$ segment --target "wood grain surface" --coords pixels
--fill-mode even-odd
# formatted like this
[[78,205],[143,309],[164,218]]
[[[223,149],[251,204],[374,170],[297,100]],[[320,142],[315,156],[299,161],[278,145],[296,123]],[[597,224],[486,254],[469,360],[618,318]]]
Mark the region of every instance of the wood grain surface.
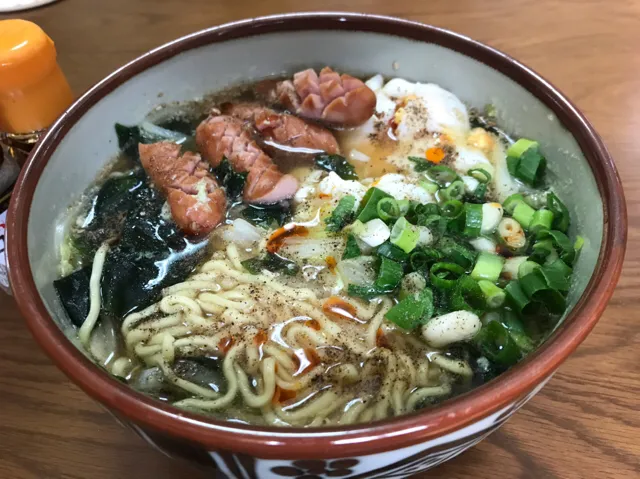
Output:
[[[232,0],[66,0],[19,15],[40,24],[56,42],[60,63],[77,95],[114,69],[152,47],[198,29],[246,17],[300,10],[352,10],[399,16],[451,29],[503,50],[532,67],[556,85],[582,109],[600,132],[615,158],[623,180],[629,206],[630,232],[626,265],[616,293],[596,329],[542,391],[496,433],[476,447],[422,477],[471,478],[601,478],[640,477],[640,176],[640,2],[632,0],[498,1],[460,0],[351,0],[348,4],[335,0]],[[101,407],[87,397],[47,360],[30,336],[11,298],[0,293],[0,479],[55,478],[112,478],[163,479],[181,477],[204,478],[212,475],[164,457],[118,424]]]

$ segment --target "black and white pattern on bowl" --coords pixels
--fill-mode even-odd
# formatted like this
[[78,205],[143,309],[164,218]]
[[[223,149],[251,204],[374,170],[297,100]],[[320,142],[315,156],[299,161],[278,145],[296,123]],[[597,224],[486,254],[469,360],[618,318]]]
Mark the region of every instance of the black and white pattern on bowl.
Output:
[[329,479],[333,478],[356,479],[378,479],[403,478],[432,468],[458,455],[467,449],[474,446],[503,424],[544,386],[551,376],[549,376],[532,391],[504,408],[482,419],[459,430],[424,443],[400,449],[370,455],[351,458],[320,460],[273,460],[254,458],[248,456],[221,452],[209,452],[222,474],[231,479],[279,479],[283,478],[302,479]]

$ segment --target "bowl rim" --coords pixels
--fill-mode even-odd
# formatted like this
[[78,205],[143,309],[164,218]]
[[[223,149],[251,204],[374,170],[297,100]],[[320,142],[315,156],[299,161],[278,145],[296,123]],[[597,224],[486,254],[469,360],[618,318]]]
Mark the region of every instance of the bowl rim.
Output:
[[[437,27],[398,18],[368,14],[335,12],[314,12],[274,15],[237,21],[202,30],[169,42],[138,57],[112,73],[81,96],[49,129],[35,148],[17,180],[8,214],[7,249],[10,281],[19,308],[33,336],[58,367],[88,394],[120,415],[155,431],[201,445],[209,450],[226,450],[264,458],[336,458],[366,455],[410,446],[457,430],[506,407],[549,377],[590,332],[605,308],[620,275],[626,246],[627,220],[623,189],[613,161],[602,140],[582,113],[552,85],[532,70],[502,52],[462,35]],[[345,30],[383,34],[436,44],[463,54],[485,64],[512,79],[549,107],[576,139],[592,170],[603,202],[604,221],[602,246],[593,276],[573,310],[549,340],[525,360],[489,383],[431,409],[368,424],[311,429],[247,426],[189,413],[142,395],[116,380],[88,359],[63,333],[51,318],[36,288],[29,262],[27,240],[28,216],[37,184],[47,162],[64,136],[91,107],[120,85],[147,69],[188,50],[210,44],[272,32]]]

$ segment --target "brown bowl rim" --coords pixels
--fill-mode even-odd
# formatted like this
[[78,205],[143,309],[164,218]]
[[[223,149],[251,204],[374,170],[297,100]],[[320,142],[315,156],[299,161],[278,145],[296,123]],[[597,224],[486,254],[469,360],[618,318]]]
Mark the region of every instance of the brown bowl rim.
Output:
[[[265,458],[334,458],[364,455],[410,446],[457,430],[507,406],[549,377],[590,332],[605,308],[612,294],[621,271],[626,244],[627,220],[623,190],[615,165],[603,142],[583,114],[552,85],[530,69],[502,52],[454,32],[408,20],[368,14],[333,12],[276,15],[234,22],[200,31],[175,40],[142,55],[116,71],[94,86],[71,106],[52,126],[36,147],[17,181],[9,211],[7,243],[10,280],[19,308],[36,340],[59,368],[92,397],[136,423],[212,450],[227,450]],[[491,382],[431,409],[369,424],[313,429],[261,427],[231,423],[185,412],[136,392],[112,378],[83,355],[65,336],[51,318],[36,288],[29,263],[27,241],[28,215],[37,183],[46,164],[60,141],[80,117],[115,88],[146,69],[187,50],[214,43],[262,34],[305,30],[344,30],[379,33],[437,44],[475,59],[504,74],[524,87],[551,109],[577,140],[594,174],[603,201],[604,213],[603,242],[594,274],[580,299],[564,323],[549,340],[527,359]]]

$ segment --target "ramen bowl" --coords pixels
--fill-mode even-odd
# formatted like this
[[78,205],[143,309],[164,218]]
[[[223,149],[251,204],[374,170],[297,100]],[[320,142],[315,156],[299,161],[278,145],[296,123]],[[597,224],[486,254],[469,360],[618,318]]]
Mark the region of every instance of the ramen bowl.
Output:
[[[540,390],[567,357],[584,340],[604,310],[619,277],[625,249],[627,223],[623,191],[613,162],[603,143],[588,121],[560,92],[533,71],[504,54],[456,33],[405,20],[361,14],[314,13],[273,16],[236,22],[198,32],[159,47],[119,69],[92,88],[58,119],[34,150],[17,183],[9,214],[8,253],[11,285],[20,308],[34,337],[51,358],[74,382],[147,441],[170,456],[182,457],[215,468],[229,478],[326,477],[403,477],[434,467],[476,444],[501,425]],[[93,363],[76,344],[74,332],[51,284],[58,274],[58,255],[55,239],[60,233],[60,219],[118,150],[113,123],[135,124],[160,103],[190,100],[235,84],[288,74],[302,67],[323,65],[363,76],[374,74],[440,84],[471,106],[495,105],[501,127],[510,133],[538,138],[550,161],[549,182],[563,196],[574,220],[572,225],[586,240],[575,270],[568,311],[549,339],[526,359],[491,382],[437,406],[395,418],[365,424],[310,429],[262,427],[218,420],[180,410],[130,389]]]

